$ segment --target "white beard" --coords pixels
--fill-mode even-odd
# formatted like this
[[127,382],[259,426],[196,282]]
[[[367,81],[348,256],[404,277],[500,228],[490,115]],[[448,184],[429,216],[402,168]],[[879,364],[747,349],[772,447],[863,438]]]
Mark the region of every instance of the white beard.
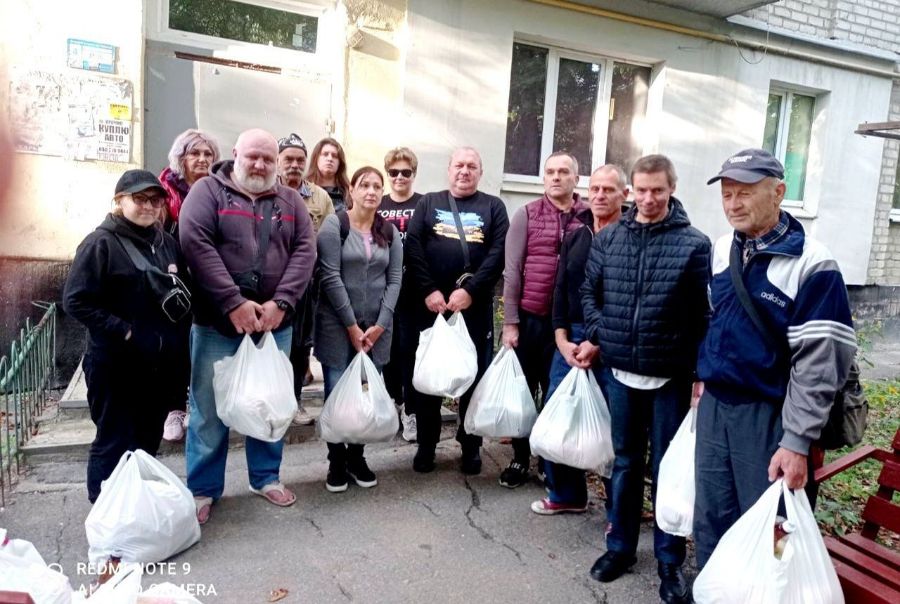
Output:
[[258,194],[268,190],[274,186],[276,179],[276,175],[274,171],[267,177],[255,175],[250,175],[245,172],[240,162],[236,160],[234,164],[234,178],[238,185],[248,192],[254,194]]

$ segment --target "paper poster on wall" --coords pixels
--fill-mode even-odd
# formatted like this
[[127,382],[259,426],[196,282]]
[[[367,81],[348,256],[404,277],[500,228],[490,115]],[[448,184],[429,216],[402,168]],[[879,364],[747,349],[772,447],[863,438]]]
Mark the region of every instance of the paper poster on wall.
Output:
[[72,159],[110,161],[128,163],[131,157],[132,104],[133,90],[131,82],[123,79],[89,75],[51,72],[33,69],[15,69],[11,75],[10,121],[14,128],[14,145],[16,150],[22,152],[62,156]]
[[116,46],[91,41],[69,38],[67,42],[67,63],[69,67],[112,74],[115,73]]

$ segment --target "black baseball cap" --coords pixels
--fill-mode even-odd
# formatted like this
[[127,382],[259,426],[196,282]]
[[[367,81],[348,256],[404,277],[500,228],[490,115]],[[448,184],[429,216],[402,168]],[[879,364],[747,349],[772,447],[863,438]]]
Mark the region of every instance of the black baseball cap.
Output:
[[115,188],[115,194],[126,193],[134,193],[145,190],[149,188],[158,188],[165,194],[165,190],[156,176],[150,171],[139,169],[134,169],[124,172],[118,181]]
[[278,140],[278,152],[281,153],[284,149],[292,147],[302,149],[306,154],[307,148],[304,142],[300,136],[292,132],[289,136],[282,138]]
[[784,168],[780,161],[773,156],[769,151],[757,148],[751,148],[740,151],[726,160],[723,164],[720,172],[708,181],[708,185],[725,178],[748,184],[754,184],[767,177],[784,178]]

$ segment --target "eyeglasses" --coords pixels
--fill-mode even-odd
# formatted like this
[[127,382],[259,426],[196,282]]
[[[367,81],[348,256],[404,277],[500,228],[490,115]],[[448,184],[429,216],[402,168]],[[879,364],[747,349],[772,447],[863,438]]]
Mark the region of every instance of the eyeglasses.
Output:
[[154,208],[160,208],[164,203],[166,198],[164,196],[156,195],[149,196],[141,193],[135,193],[131,195],[132,201],[137,205],[149,204]]
[[411,169],[388,169],[388,173],[391,178],[395,178],[402,175],[405,178],[410,178],[415,172]]

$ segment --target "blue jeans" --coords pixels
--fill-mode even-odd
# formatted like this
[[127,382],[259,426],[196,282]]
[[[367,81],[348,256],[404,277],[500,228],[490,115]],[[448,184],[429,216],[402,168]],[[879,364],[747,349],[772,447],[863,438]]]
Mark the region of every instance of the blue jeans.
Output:
[[[194,324],[191,329],[190,345],[192,370],[189,396],[190,418],[185,449],[187,470],[187,486],[194,496],[208,496],[216,500],[223,494],[229,430],[217,415],[213,386],[214,362],[235,354],[244,336],[230,337],[222,335],[214,328]],[[250,486],[257,490],[268,484],[279,481],[279,471],[282,458],[283,440],[273,443],[259,440],[248,436],[244,439]],[[286,354],[290,352],[292,329],[289,325],[273,332],[278,348]]]
[[[652,481],[652,501],[655,502],[657,478],[661,460],[689,408],[692,384],[690,380],[674,378],[658,389],[644,390],[630,388],[614,378],[610,369],[605,367],[615,460],[611,480],[611,493],[612,505],[609,515],[611,526],[607,538],[607,550],[633,556],[637,548],[643,503],[645,462],[648,438],[650,442],[650,458]],[[685,558],[685,539],[665,533],[654,524],[654,551],[656,559],[663,563],[681,565]]]
[[[588,496],[584,470],[543,460],[543,469],[545,473],[545,483],[549,489],[548,498],[551,502],[577,505],[581,506],[587,503]],[[572,368],[557,348],[553,355],[550,368],[549,385],[544,401],[545,405],[559,385]],[[570,326],[569,340],[577,344],[585,340],[583,324],[575,323]],[[607,398],[605,376],[601,369],[602,365],[598,361],[591,367],[605,398]]]
[[[329,462],[336,465],[345,464],[350,460],[355,459],[362,458],[364,453],[364,445],[360,444],[333,443],[329,442],[327,443]],[[352,358],[346,361],[341,367],[322,365],[324,388],[324,396],[326,400],[329,396],[352,360]],[[376,368],[381,374],[382,368],[376,365]]]

